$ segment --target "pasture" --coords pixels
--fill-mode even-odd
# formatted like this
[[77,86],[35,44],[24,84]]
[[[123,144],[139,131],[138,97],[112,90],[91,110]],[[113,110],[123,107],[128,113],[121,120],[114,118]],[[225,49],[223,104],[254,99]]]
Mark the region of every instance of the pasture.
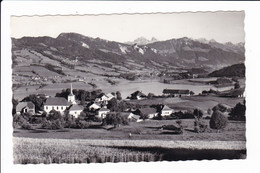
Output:
[[130,100],[129,102],[133,104],[136,104],[145,106],[149,106],[155,104],[165,104],[172,108],[176,110],[189,110],[193,111],[194,109],[198,108],[204,112],[204,116],[209,108],[211,109],[215,106],[220,103],[225,104],[231,107],[233,107],[239,102],[243,103],[244,98],[227,98],[215,96],[186,96],[188,97],[174,98],[156,98],[140,100]]
[[[15,129],[14,130],[13,136],[16,137],[41,138],[70,139],[96,139],[111,140],[109,139],[118,140],[125,140],[130,138],[128,136],[130,132],[132,135],[131,140],[149,140],[184,141],[246,141],[245,132],[245,122],[233,121],[229,121],[228,126],[219,133],[215,130],[209,128],[203,133],[194,133],[194,120],[190,119],[186,119],[182,121],[182,125],[184,129],[183,134],[178,135],[165,132],[161,129],[162,125],[176,125],[176,120],[146,120],[142,122],[137,123],[133,122],[126,126],[122,126],[109,130],[96,126],[91,128],[85,129],[69,129],[53,130],[37,129],[33,130]],[[207,125],[209,125],[209,120],[204,120]]]

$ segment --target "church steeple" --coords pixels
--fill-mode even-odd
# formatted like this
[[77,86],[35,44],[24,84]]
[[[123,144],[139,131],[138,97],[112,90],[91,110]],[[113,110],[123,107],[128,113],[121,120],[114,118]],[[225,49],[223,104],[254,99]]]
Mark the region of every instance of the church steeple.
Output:
[[71,92],[68,96],[68,102],[73,103],[71,104],[76,104],[75,97],[74,93],[73,95],[72,82],[71,85]]
[[71,84],[71,95],[73,95],[72,82]]

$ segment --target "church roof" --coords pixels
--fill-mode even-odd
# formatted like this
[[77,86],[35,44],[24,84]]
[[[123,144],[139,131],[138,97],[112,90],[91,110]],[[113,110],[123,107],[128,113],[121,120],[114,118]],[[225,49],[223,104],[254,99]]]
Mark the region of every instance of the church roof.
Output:
[[83,110],[84,108],[82,106],[75,104],[73,104],[70,108],[69,110],[72,111],[79,110]]
[[45,104],[43,105],[54,106],[69,106],[70,104],[69,103],[65,98],[61,97],[51,97],[47,99]]

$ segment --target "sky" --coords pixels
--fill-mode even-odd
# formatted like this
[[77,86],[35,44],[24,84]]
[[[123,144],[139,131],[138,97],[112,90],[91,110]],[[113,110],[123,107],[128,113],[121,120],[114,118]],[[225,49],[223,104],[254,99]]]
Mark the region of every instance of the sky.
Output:
[[156,14],[124,14],[102,15],[79,15],[57,16],[11,16],[11,37],[18,38],[26,36],[33,36],[31,37],[44,36],[56,37],[61,33],[75,32],[87,36],[95,38],[97,37],[108,40],[122,42],[132,41],[139,37],[144,37],[151,40],[152,36],[161,41],[176,38],[187,37],[195,39],[205,38],[205,39],[209,40],[213,39],[219,42],[231,42],[236,43],[245,41],[244,20],[245,15],[243,11],[238,12],[195,12]]

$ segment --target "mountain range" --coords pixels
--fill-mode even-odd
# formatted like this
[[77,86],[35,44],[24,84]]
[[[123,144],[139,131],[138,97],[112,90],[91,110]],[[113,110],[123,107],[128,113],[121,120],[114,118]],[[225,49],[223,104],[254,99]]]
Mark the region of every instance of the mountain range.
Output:
[[138,64],[145,64],[145,66],[159,68],[163,66],[182,67],[188,68],[201,67],[209,68],[214,70],[226,66],[244,62],[245,58],[245,51],[243,43],[237,44],[228,43],[226,44],[222,44],[215,41],[211,41],[207,43],[196,40],[193,40],[186,37],[177,39],[172,39],[164,41],[158,41],[144,45],[134,44],[130,45],[113,41],[110,41],[98,38],[93,38],[74,33],[62,33],[57,38],[45,37],[24,37],[20,39],[16,39],[12,38],[13,61],[15,66],[17,56],[24,56],[17,54],[17,51],[25,49],[30,50],[53,59],[57,59],[56,56],[61,62],[63,59],[70,60],[76,60],[86,64],[90,60],[99,60],[105,62],[127,67],[129,63],[133,65]]

